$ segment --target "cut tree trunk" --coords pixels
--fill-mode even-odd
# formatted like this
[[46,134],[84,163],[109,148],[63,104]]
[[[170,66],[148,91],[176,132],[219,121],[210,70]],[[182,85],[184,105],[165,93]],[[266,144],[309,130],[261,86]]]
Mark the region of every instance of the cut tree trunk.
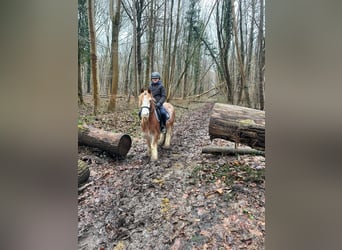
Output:
[[265,156],[265,152],[263,151],[247,148],[236,148],[238,149],[227,147],[220,147],[208,146],[202,148],[202,153],[218,154],[227,155],[241,155],[245,154],[254,155],[258,155]]
[[78,160],[78,186],[83,183],[87,181],[90,175],[90,173],[89,166],[84,161],[80,160]]
[[132,141],[129,135],[121,133],[116,133],[110,132],[95,128],[84,125],[78,125],[78,145],[84,145],[98,148],[109,153],[113,156],[114,155],[121,157],[125,157],[130,149]]
[[210,139],[220,138],[238,143],[244,144],[256,149],[261,150],[265,150],[265,111],[248,108],[239,106],[226,104],[216,103],[213,108],[210,118],[209,127],[209,131]]

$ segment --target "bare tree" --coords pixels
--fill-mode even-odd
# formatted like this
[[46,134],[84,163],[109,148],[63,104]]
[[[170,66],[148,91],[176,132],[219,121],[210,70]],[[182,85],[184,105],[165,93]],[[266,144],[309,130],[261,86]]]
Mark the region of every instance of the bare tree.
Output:
[[154,4],[155,6],[154,0],[151,0],[150,3],[149,13],[148,28],[148,45],[146,59],[145,85],[146,84],[149,82],[150,78],[151,70],[153,62],[153,54],[155,39],[155,32],[156,24],[155,17],[155,13]]
[[145,0],[132,0],[132,5],[128,0],[122,5],[125,11],[132,23],[133,35],[133,43],[134,73],[134,77],[135,87],[134,94],[137,96],[142,86],[143,72],[142,73],[143,68],[142,51],[142,39],[144,32],[143,14],[145,9],[147,8],[148,4],[146,4]]
[[81,72],[80,58],[80,54],[78,54],[78,100],[80,104],[84,104],[83,95],[82,85]]
[[143,12],[146,7],[145,2],[145,0],[135,0],[136,21],[136,42],[135,40],[136,46],[136,53],[137,75],[138,86],[136,94],[137,96],[139,91],[142,86],[142,74],[143,76],[142,68],[143,64],[142,57],[142,41],[141,41],[143,34],[143,22],[142,24],[143,18]]
[[115,9],[115,13],[111,15],[112,25],[112,66],[113,64],[112,73],[113,71],[112,80],[112,86],[110,102],[109,101],[108,110],[110,111],[114,111],[115,109],[116,103],[116,99],[118,87],[119,77],[119,73],[118,52],[119,40],[120,18],[120,10],[121,2],[120,0],[116,0],[115,8],[114,7],[113,0],[111,0],[111,13],[113,13],[113,9]]
[[[189,62],[190,58],[192,58],[196,52],[196,50],[200,45],[202,42],[204,33],[214,9],[218,2],[219,1],[215,1],[215,2],[211,9],[209,13],[209,16],[199,34],[198,37],[197,43],[192,46],[192,52],[189,57],[187,61],[186,59],[184,63],[184,67],[181,71],[179,68],[179,72],[181,72],[176,83],[173,87],[172,89],[174,90],[178,88],[180,84],[182,79],[187,71],[190,64]],[[182,58],[184,56],[181,50],[179,50],[178,57]],[[174,92],[172,90],[169,98],[171,98],[174,96]],[[180,67],[180,64],[177,65]]]
[[99,101],[98,92],[97,69],[97,67],[96,44],[95,31],[93,16],[93,10],[94,4],[92,0],[88,0],[88,11],[89,25],[89,29],[91,49],[91,67],[92,71],[93,91],[94,108],[93,112],[95,116],[97,113],[98,105]]
[[251,72],[252,55],[253,51],[254,37],[254,32],[255,6],[255,0],[252,0],[251,2],[252,6],[252,10],[250,22],[249,38],[247,54],[246,65],[246,75],[249,76]]
[[[228,103],[239,104],[260,108],[264,106],[264,72],[265,66],[264,4],[257,0],[217,0],[207,9],[203,9],[202,1],[198,0],[185,1],[181,0],[98,0],[93,18],[96,39],[96,44],[98,48],[96,61],[99,90],[103,93],[111,95],[108,110],[114,107],[118,93],[137,95],[141,87],[148,84],[150,76],[152,70],[161,71],[169,100],[174,96],[183,97],[200,95],[217,85],[217,93],[224,95]],[[121,2],[122,13],[116,12],[121,19],[120,24],[120,37],[115,38],[115,14],[116,8],[107,8],[117,2]],[[80,68],[83,89],[85,89],[86,67],[86,61],[82,58]],[[115,66],[115,57],[119,59]],[[206,29],[209,23],[211,30]],[[192,10],[187,6],[193,6]]]
[[[244,62],[243,57],[244,53],[243,46],[244,48],[243,40],[241,40],[241,46],[239,46],[237,24],[234,5],[234,0],[231,0],[232,17],[233,23],[233,27],[235,42],[236,51],[239,65],[240,75],[240,84],[241,82],[238,100],[238,104],[241,104],[242,100],[242,95],[243,91],[244,91],[247,104],[248,107],[250,107],[250,100],[249,96],[248,87],[246,84],[246,80]],[[241,5],[241,1],[239,1],[240,6]],[[242,25],[242,23],[240,23],[240,28]],[[242,39],[242,35],[241,34],[240,38]],[[240,30],[240,33],[242,33],[242,30]],[[241,15],[240,18],[242,19]]]
[[220,67],[221,71],[218,72],[221,80],[220,82],[223,81],[226,83],[227,91],[227,99],[228,103],[234,103],[233,84],[231,78],[229,67],[228,59],[232,33],[232,19],[231,17],[232,13],[231,4],[231,0],[226,1],[221,1],[217,4],[216,9],[216,27],[218,44],[219,56]]
[[259,54],[259,97],[260,109],[264,111],[264,80],[265,60],[265,49],[264,28],[264,0],[260,0],[260,9],[259,30],[258,34]]
[[[87,93],[90,93],[90,72],[88,72],[90,68],[90,49],[89,34],[88,13],[87,0],[78,0],[78,93],[79,101],[82,105],[83,101],[83,89],[85,88]],[[85,87],[83,84],[85,81]],[[82,76],[85,75],[85,77]]]
[[180,19],[180,15],[181,11],[180,10],[180,6],[181,0],[178,0],[177,9],[176,29],[173,45],[173,47],[171,57],[170,73],[169,82],[170,82],[168,90],[167,98],[168,100],[171,94],[171,85],[173,84],[175,71],[176,54],[177,50],[178,39],[180,31],[180,23],[179,25]]

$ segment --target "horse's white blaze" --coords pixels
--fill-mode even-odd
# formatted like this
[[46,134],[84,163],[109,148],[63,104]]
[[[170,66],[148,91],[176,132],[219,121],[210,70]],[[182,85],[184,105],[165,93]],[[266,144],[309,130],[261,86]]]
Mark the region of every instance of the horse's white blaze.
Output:
[[141,118],[142,117],[148,117],[149,115],[150,102],[147,97],[148,96],[144,96],[142,102]]

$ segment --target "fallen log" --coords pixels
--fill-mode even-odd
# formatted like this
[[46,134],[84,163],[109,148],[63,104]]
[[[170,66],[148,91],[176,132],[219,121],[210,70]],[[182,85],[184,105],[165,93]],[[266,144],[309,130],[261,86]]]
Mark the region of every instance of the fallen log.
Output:
[[130,149],[132,141],[129,135],[121,133],[115,133],[99,129],[84,125],[78,125],[78,144],[98,148],[109,153],[113,156],[114,155],[122,157],[125,157]]
[[211,113],[209,124],[209,131],[210,139],[220,138],[238,143],[244,144],[256,149],[263,150],[265,149],[265,111],[248,108],[235,105],[223,104],[219,103],[215,103]]
[[223,147],[212,146],[202,147],[202,153],[218,154],[223,155],[246,155],[244,154],[253,155],[258,155],[265,156],[265,152],[263,151],[247,148],[239,148]]
[[89,167],[84,161],[80,160],[78,160],[78,186],[79,186],[83,183],[87,181],[90,175],[90,171]]

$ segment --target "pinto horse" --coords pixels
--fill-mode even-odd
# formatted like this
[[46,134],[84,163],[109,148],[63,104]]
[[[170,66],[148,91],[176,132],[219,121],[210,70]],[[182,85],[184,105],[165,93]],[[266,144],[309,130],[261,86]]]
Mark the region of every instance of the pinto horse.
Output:
[[165,149],[170,147],[173,126],[175,119],[175,111],[173,106],[169,103],[165,102],[163,105],[166,110],[169,114],[169,118],[166,122],[166,128],[167,130],[166,135],[160,132],[160,124],[157,117],[156,111],[155,100],[152,95],[150,90],[146,90],[142,89],[139,98],[139,105],[141,112],[141,127],[148,146],[148,154],[151,158],[152,162],[158,160],[158,145],[162,145]]

